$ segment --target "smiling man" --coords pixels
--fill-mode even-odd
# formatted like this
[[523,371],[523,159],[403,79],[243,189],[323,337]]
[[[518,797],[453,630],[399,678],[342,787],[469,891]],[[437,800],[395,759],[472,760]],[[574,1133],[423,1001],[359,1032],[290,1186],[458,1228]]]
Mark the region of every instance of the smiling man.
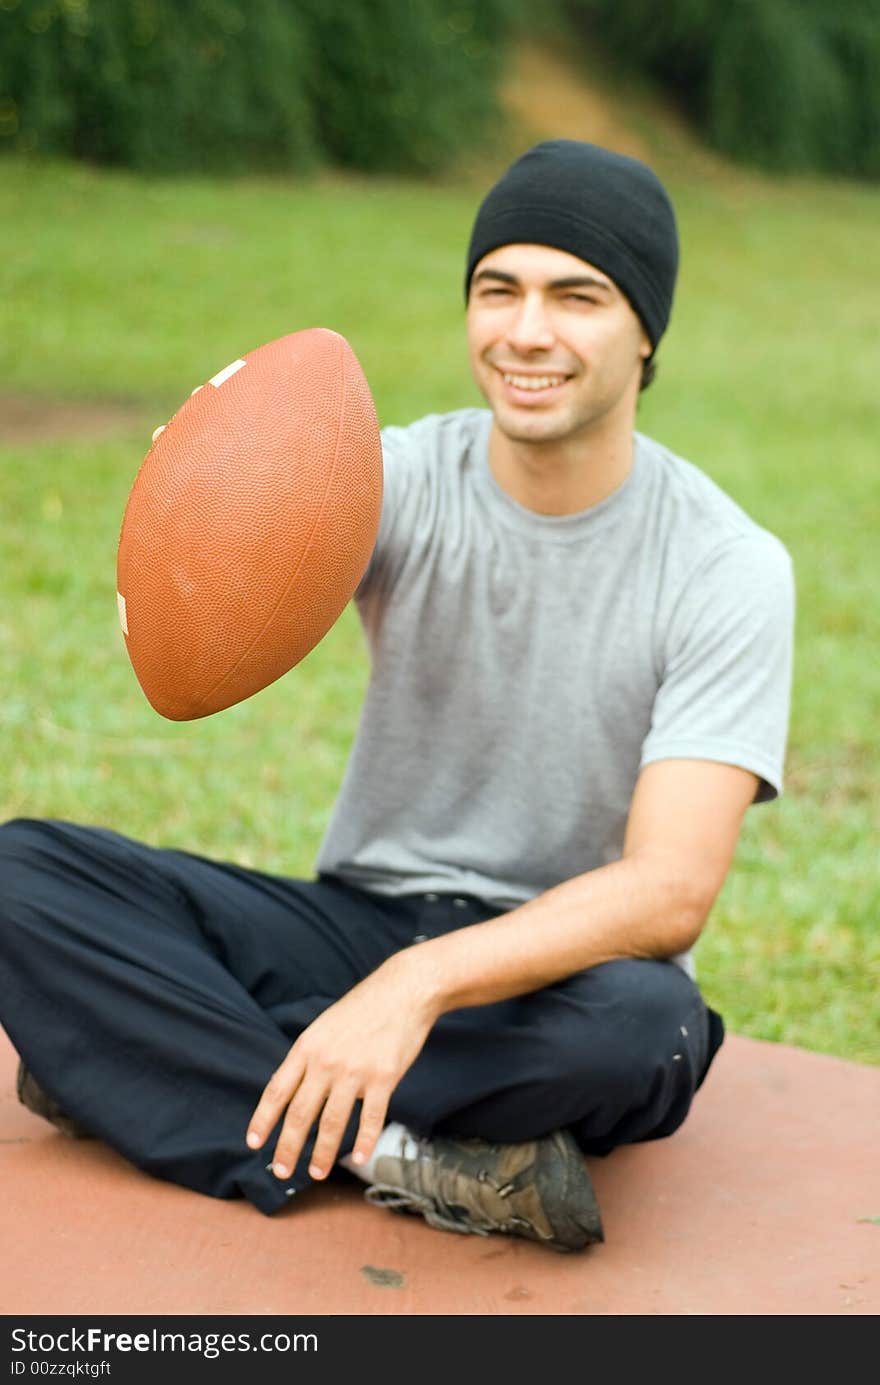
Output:
[[385,498],[378,542],[356,597],[373,667],[358,735],[312,882],[291,880],[138,844],[98,828],[16,821],[2,830],[3,1018],[22,1055],[21,1096],[33,1109],[101,1136],[142,1167],[217,1197],[243,1195],[270,1214],[340,1163],[367,1182],[370,1202],[420,1214],[445,1230],[518,1235],[569,1251],[603,1239],[602,1222],[584,1157],[672,1134],[685,1118],[724,1035],[696,985],[692,951],[730,866],[745,809],[781,792],[791,676],[793,580],[786,550],[697,469],[635,430],[635,410],[670,314],[679,252],[674,216],[665,189],[645,164],[585,143],[551,140],[525,153],[490,191],[477,214],[466,261],[467,331],[472,371],[488,405],[383,430]]
[[[470,283],[468,330],[472,370],[495,416],[489,449],[493,473],[507,492],[528,507],[547,513],[567,513],[598,503],[622,483],[632,466],[632,425],[643,363],[652,355],[652,344],[624,293],[594,267],[589,268],[565,251],[527,244],[503,246],[480,260]],[[591,448],[591,465],[584,466],[584,447]]]

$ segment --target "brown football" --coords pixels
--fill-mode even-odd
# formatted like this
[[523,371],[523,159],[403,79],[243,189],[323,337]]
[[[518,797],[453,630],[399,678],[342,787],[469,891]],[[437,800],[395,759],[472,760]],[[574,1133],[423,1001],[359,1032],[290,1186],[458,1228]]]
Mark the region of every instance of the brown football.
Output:
[[117,585],[120,620],[133,669],[149,702],[162,716],[177,721],[204,717],[243,701],[285,674],[316,646],[341,614],[363,575],[377,536],[382,498],[382,455],[375,407],[360,363],[345,337],[327,329],[312,327],[253,349],[197,388],[155,440],[136,476],[124,513],[117,555]]

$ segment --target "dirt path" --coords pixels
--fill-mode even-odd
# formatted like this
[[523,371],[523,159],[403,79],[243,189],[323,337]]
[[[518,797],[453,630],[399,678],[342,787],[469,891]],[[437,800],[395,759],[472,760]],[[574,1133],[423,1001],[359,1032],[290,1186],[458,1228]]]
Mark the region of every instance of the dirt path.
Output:
[[644,142],[614,103],[603,93],[586,82],[572,60],[566,60],[555,45],[524,43],[517,46],[512,55],[509,70],[501,86],[501,101],[508,114],[514,118],[525,139],[566,138],[579,139],[602,145],[643,160],[650,157]]
[[149,419],[143,405],[111,401],[76,401],[0,394],[0,446],[11,447],[72,438],[101,439],[134,427],[148,429]]
[[520,148],[532,140],[567,138],[589,141],[642,160],[664,175],[687,170],[697,176],[730,183],[734,168],[704,145],[670,103],[645,84],[602,70],[597,54],[581,53],[560,39],[538,42],[526,40],[514,47],[500,90],[501,101],[518,134]]

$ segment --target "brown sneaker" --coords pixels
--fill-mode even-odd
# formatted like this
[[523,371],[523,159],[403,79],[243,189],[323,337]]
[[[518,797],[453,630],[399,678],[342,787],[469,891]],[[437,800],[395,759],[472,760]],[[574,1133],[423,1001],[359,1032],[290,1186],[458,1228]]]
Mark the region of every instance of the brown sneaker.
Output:
[[16,1087],[19,1100],[31,1112],[49,1121],[65,1134],[74,1138],[91,1138],[90,1132],[64,1113],[61,1108],[38,1084],[33,1076],[25,1067],[23,1062],[19,1062]]
[[604,1240],[599,1209],[582,1153],[568,1131],[559,1131],[541,1139],[517,1144],[499,1144],[440,1136],[418,1140],[418,1155],[412,1158],[384,1154],[376,1160],[376,1179],[364,1196],[372,1204],[422,1215],[431,1227],[482,1236],[494,1232],[526,1237],[559,1251],[573,1251]]

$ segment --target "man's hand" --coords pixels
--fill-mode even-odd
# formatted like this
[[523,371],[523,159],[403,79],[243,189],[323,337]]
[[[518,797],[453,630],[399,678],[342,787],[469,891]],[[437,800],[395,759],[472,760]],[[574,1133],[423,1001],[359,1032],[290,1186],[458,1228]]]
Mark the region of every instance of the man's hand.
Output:
[[260,1148],[286,1107],[287,1112],[273,1158],[273,1172],[280,1178],[290,1177],[312,1126],[321,1118],[309,1169],[312,1179],[324,1179],[336,1160],[341,1140],[356,1100],[363,1102],[353,1158],[358,1164],[367,1161],[385,1124],[388,1104],[394,1089],[420,1052],[438,1012],[414,981],[409,955],[398,953],[321,1014],[299,1037],[265,1088],[248,1127],[247,1142],[252,1149]]

